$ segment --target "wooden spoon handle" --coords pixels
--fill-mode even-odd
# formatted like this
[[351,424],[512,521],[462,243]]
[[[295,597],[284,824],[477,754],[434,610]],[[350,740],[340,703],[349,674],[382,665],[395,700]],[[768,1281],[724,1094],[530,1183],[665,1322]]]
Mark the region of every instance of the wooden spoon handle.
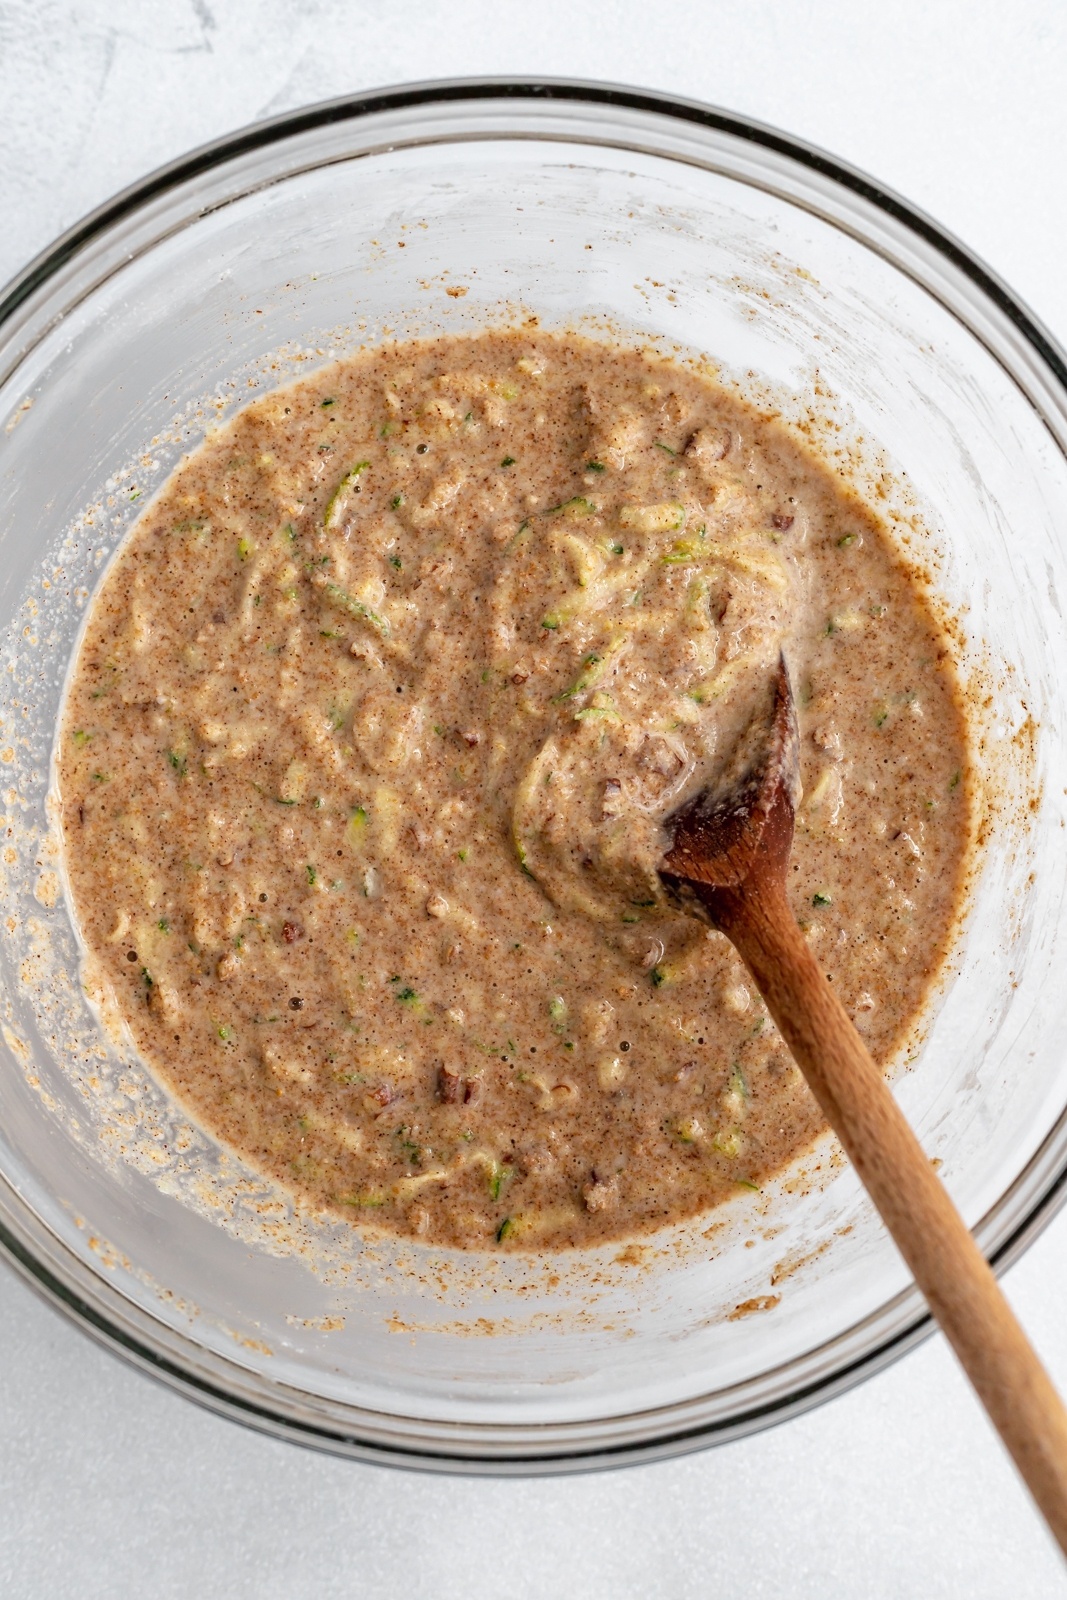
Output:
[[765,892],[745,904],[736,899],[733,916],[723,919],[719,900],[717,920],[747,964],[770,1012],[1011,1455],[1062,1550],[1067,1554],[1067,1413],[1054,1386],[1010,1308],[992,1272],[798,928],[783,893]]

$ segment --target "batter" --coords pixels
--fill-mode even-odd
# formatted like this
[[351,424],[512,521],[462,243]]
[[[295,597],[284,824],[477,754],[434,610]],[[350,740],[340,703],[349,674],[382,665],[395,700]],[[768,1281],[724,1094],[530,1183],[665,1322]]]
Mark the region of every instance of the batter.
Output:
[[667,906],[655,875],[665,816],[706,781],[729,750],[784,647],[798,693],[804,790],[790,875],[796,916],[878,1061],[902,1041],[945,957],[968,840],[964,726],[946,640],[881,528],[824,465],[694,368],[595,341],[500,332],[372,349],[254,402],[181,464],[121,548],[96,598],[69,689],[57,756],[66,860],[93,984],[109,992],[144,1058],[207,1128],[311,1205],[381,1229],[458,1247],[553,1249],[639,1234],[761,1184],[821,1131],[821,1116],[728,942]]

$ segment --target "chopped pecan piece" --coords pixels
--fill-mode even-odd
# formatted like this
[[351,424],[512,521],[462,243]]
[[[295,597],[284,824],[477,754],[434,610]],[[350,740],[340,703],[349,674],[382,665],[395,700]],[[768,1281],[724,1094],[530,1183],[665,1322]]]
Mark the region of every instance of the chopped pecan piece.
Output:
[[441,1065],[438,1070],[437,1089],[438,1097],[441,1102],[448,1104],[456,1103],[460,1100],[462,1091],[462,1079],[458,1071],[448,1065]]

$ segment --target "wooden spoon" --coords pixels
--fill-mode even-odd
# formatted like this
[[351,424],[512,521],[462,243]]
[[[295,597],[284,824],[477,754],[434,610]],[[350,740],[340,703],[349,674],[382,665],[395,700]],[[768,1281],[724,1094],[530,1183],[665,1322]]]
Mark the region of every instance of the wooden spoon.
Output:
[[683,906],[706,918],[731,940],[747,966],[778,1027],[1060,1545],[1067,1555],[1067,1415],[1057,1392],[1006,1301],[991,1270],[925,1154],[798,927],[788,903],[785,886],[799,792],[797,720],[788,673],[783,659],[775,677],[771,715],[753,722],[723,782],[687,803],[667,823],[672,843],[660,867],[661,878]]

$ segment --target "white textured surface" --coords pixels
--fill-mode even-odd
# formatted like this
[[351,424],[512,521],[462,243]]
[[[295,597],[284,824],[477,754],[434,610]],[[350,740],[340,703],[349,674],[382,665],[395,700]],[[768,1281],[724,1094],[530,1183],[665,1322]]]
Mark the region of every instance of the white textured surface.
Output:
[[[14,1600],[271,1599],[299,1600],[575,1596],[588,1600],[687,1600],[692,1596],[781,1600],[1044,1599],[1067,1591],[1059,1560],[940,1339],[843,1399],[772,1433],[675,1463],[574,1480],[511,1482],[433,1479],[341,1463],[259,1438],[200,1412],[104,1355],[0,1267],[0,1593]],[[715,102],[762,118],[828,147],[903,191],[978,249],[1067,343],[1067,293],[1061,268],[1067,239],[1067,12],[1054,0],[792,0],[674,0],[670,6],[618,0],[297,0],[0,0],[0,281],[108,194],[189,147],[262,116],[347,91],[430,76],[545,73],[631,81]],[[1009,1294],[1062,1387],[1067,1387],[1067,1216],[1061,1217],[1008,1278]]]

